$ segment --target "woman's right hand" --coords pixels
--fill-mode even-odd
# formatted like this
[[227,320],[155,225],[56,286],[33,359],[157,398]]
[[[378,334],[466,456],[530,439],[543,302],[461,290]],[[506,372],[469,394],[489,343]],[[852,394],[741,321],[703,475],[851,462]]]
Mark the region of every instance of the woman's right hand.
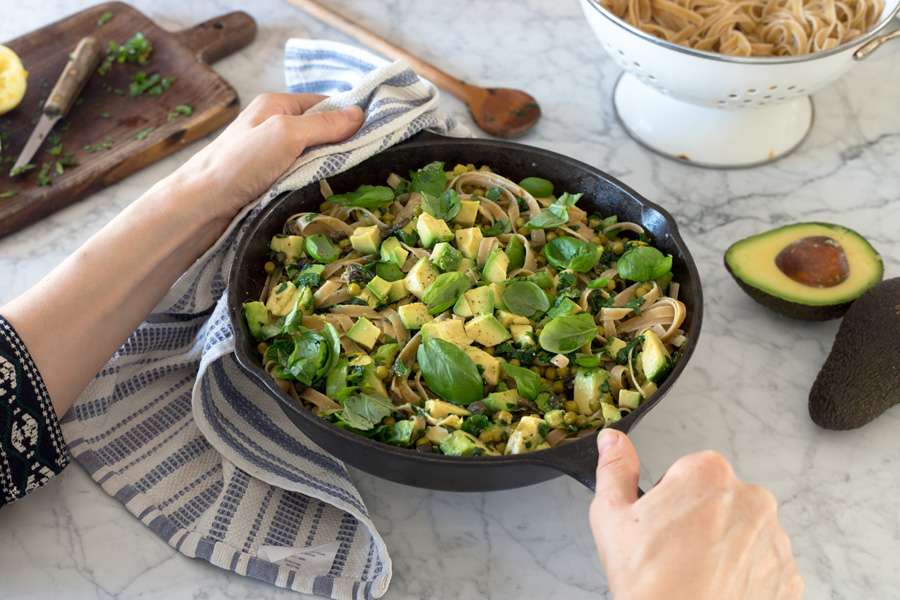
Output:
[[778,521],[776,499],[761,486],[747,484],[737,479],[729,463],[718,453],[703,452],[686,456],[675,462],[657,485],[640,499],[636,496],[639,474],[639,462],[636,451],[627,436],[615,430],[604,430],[598,438],[600,457],[597,469],[596,494],[590,508],[590,522],[600,557],[605,566],[611,592],[616,600],[794,600],[802,598],[804,585],[793,558],[790,541]]

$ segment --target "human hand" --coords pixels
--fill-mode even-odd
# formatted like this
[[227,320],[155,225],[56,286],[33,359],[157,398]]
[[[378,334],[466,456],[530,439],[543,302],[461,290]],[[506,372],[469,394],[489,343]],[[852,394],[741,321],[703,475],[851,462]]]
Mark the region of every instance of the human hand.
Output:
[[708,451],[685,456],[674,463],[655,487],[638,500],[636,493],[639,475],[639,460],[633,445],[624,433],[604,429],[598,439],[600,453],[596,482],[597,493],[590,506],[590,523],[601,560],[605,567],[611,592],[616,600],[793,600],[802,598],[804,585],[793,558],[790,541],[778,522],[776,501],[770,492],[759,486],[746,484],[737,479],[729,463],[719,454]]
[[257,96],[217,138],[201,150],[175,172],[166,183],[176,188],[188,188],[196,190],[191,207],[207,219],[227,222],[248,203],[255,199],[273,184],[307,147],[341,141],[351,136],[362,125],[364,113],[355,105],[341,111],[329,111],[307,114],[307,110],[326,97],[312,94],[268,93]]

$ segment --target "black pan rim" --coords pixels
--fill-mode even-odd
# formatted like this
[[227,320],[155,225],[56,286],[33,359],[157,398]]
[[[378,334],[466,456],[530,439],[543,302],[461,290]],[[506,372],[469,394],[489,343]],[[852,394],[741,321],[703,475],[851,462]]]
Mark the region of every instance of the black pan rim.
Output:
[[[412,449],[396,447],[361,436],[337,427],[300,406],[289,396],[282,391],[254,357],[246,354],[238,341],[239,337],[248,335],[243,322],[241,304],[236,291],[229,283],[238,280],[241,258],[249,240],[253,239],[266,220],[266,216],[275,209],[276,199],[254,217],[254,221],[247,226],[237,243],[235,259],[229,271],[228,304],[229,316],[236,340],[235,353],[238,364],[275,398],[283,408],[301,416],[307,425],[334,435],[364,451],[377,451],[402,460],[413,460],[423,465],[444,466],[471,465],[474,469],[494,467],[504,464],[533,464],[551,468],[558,471],[561,461],[555,460],[595,442],[596,435],[589,434],[553,448],[516,455],[465,457],[456,457],[433,453],[419,453]],[[650,400],[610,427],[627,433],[664,398],[685,369],[697,346],[703,318],[703,299],[701,282],[695,262],[681,235],[675,218],[664,208],[649,200],[618,179],[591,165],[556,152],[519,143],[499,140],[472,138],[450,138],[423,131],[418,140],[414,138],[405,144],[386,149],[381,154],[388,154],[397,149],[423,145],[476,145],[481,148],[498,148],[521,152],[537,152],[545,159],[555,160],[610,183],[638,201],[643,209],[653,210],[662,216],[675,246],[679,252],[688,274],[688,280],[680,283],[693,287],[697,307],[691,307],[691,322],[686,334],[688,341],[680,359]],[[281,195],[285,197],[300,190]]]

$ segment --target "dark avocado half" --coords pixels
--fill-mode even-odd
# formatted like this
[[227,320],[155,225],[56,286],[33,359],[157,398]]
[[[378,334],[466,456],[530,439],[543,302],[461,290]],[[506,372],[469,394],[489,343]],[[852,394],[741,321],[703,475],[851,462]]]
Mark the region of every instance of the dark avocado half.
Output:
[[883,265],[881,257],[869,243],[855,231],[838,225],[812,222],[787,225],[743,239],[733,244],[725,253],[725,266],[741,288],[759,303],[783,315],[801,320],[822,321],[841,317],[847,310],[851,303],[882,279]]
[[809,397],[809,412],[813,421],[823,428],[841,430],[856,428],[866,424],[900,402],[900,316],[900,278],[893,278],[878,284],[852,304],[840,326],[831,351],[811,389]]

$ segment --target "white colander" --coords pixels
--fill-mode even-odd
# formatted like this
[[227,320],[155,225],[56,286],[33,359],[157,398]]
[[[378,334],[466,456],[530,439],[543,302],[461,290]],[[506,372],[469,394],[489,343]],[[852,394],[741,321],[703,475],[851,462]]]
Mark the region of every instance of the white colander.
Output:
[[608,53],[625,71],[616,84],[614,99],[616,113],[631,136],[656,152],[703,166],[720,167],[751,166],[779,158],[797,147],[808,133],[813,121],[812,93],[838,79],[858,60],[863,59],[885,42],[900,35],[900,30],[887,35],[882,33],[900,9],[900,0],[887,0],[882,18],[875,27],[863,36],[828,51],[793,57],[745,58],[700,51],[670,43],[632,27],[603,8],[597,0],[581,0],[582,9],[590,25]]

